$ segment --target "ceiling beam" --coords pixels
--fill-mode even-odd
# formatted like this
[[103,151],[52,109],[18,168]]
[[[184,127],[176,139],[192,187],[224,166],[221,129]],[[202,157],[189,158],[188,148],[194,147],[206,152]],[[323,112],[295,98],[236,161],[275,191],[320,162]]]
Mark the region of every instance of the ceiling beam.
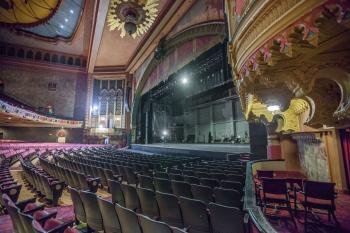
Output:
[[93,29],[91,33],[90,44],[88,60],[88,73],[93,73],[95,64],[96,62],[98,52],[101,41],[104,28],[109,6],[110,0],[97,0],[96,3],[94,12],[93,25]]

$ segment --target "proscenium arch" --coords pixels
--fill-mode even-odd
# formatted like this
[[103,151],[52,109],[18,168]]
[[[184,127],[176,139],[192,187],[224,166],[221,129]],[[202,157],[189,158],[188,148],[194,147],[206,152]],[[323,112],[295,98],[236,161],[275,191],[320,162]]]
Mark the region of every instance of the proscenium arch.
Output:
[[[186,42],[198,37],[207,36],[220,36],[224,37],[225,30],[224,22],[219,22],[203,23],[186,29],[176,34],[172,37],[164,41],[164,48],[165,52],[164,57],[168,56],[172,52]],[[146,68],[143,74],[135,92],[132,109],[131,115],[132,115],[131,121],[131,125],[132,129],[136,129],[137,116],[140,110],[141,94],[148,77],[151,73],[157,66],[159,64],[159,60],[158,60],[153,57]]]

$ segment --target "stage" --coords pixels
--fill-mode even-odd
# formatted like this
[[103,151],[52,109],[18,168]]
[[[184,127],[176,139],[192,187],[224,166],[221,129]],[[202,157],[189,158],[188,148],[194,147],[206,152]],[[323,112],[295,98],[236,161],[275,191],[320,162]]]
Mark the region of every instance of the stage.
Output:
[[160,154],[179,155],[191,155],[209,159],[227,159],[227,154],[250,153],[250,144],[186,144],[164,143],[156,143],[154,144],[132,144],[130,149],[137,150],[152,153]]

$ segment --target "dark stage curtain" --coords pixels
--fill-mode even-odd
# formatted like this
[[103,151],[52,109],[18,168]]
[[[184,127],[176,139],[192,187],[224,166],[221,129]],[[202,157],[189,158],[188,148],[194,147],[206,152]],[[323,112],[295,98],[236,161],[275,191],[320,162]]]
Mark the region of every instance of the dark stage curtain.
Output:
[[346,128],[348,129],[341,129],[340,132],[341,141],[342,147],[344,164],[346,173],[347,183],[348,188],[350,189],[350,128]]

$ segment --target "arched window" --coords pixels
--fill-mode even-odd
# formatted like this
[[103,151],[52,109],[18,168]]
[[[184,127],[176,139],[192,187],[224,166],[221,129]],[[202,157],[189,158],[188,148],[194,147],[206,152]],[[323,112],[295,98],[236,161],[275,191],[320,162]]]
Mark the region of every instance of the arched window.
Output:
[[41,52],[36,52],[35,56],[35,60],[41,60],[42,56]]
[[67,64],[69,65],[73,65],[73,59],[74,58],[70,57],[69,56]]
[[62,55],[60,58],[60,63],[62,64],[66,64],[66,60],[65,56]]
[[10,56],[15,56],[15,48],[14,47],[10,47],[7,52],[7,55]]
[[0,94],[4,93],[5,85],[2,79],[0,79]]
[[52,57],[52,60],[50,60],[54,63],[57,63],[58,61],[58,57],[55,53]]
[[122,110],[123,102],[122,104],[123,98],[123,91],[120,89],[118,89],[116,93],[116,98],[115,107],[116,105],[115,114],[118,115],[122,115],[123,111]]
[[106,115],[107,113],[108,97],[108,91],[105,89],[103,89],[100,93],[99,97],[100,107],[100,115]]
[[1,55],[5,55],[6,53],[6,47],[4,45],[0,45],[0,53]]
[[28,52],[27,50],[26,58],[31,59],[33,59],[33,51],[29,50]]
[[80,66],[81,65],[81,61],[80,58],[76,58],[75,61],[75,66]]
[[85,58],[82,62],[82,67],[86,67],[87,63],[87,62]]
[[50,62],[50,54],[49,53],[45,53],[43,60],[49,62]]
[[23,49],[19,49],[17,52],[17,57],[22,58],[24,58],[24,50]]

